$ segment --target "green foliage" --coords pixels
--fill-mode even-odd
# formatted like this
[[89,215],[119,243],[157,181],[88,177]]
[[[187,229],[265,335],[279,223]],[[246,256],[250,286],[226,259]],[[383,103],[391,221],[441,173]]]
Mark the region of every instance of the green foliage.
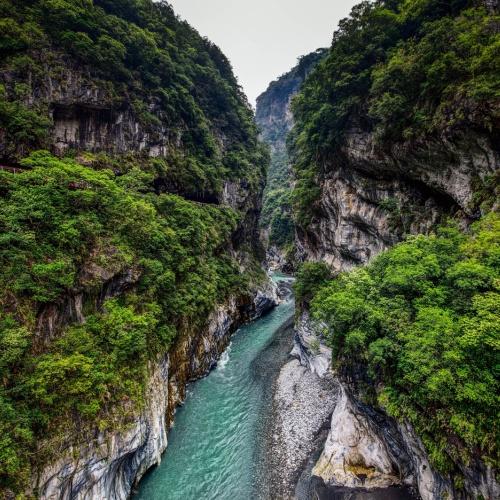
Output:
[[495,103],[500,95],[498,75],[500,37],[498,29],[500,18],[473,0],[442,1],[438,0],[380,0],[375,2],[362,2],[353,9],[350,18],[343,20],[334,36],[329,55],[322,60],[306,81],[293,106],[296,123],[291,139],[294,170],[297,181],[294,194],[294,205],[299,223],[304,226],[310,221],[319,192],[317,186],[326,161],[339,155],[346,130],[356,126],[372,133],[382,146],[397,141],[416,140],[437,132],[470,128],[489,134],[497,118]]
[[269,244],[283,248],[294,240],[294,225],[292,217],[290,200],[291,194],[291,187],[272,190],[266,193],[265,203],[263,207],[261,218],[261,225],[269,229]]
[[[288,157],[285,150],[278,145],[274,144],[271,155],[271,161],[268,173],[266,187],[263,198],[263,207],[260,222],[261,226],[268,229],[269,233],[269,243],[278,247],[283,248],[293,242],[294,238],[294,224],[292,215],[291,198],[292,189],[290,180],[291,176]],[[283,136],[274,140],[280,141],[284,141],[287,133],[283,131]],[[268,137],[267,140],[269,144],[273,144],[273,140]]]
[[[1,420],[0,485],[18,490],[26,481],[32,461],[43,460],[43,454],[32,455],[34,439],[55,437],[73,420],[82,431],[97,421],[101,428],[123,421],[142,404],[149,362],[166,353],[174,340],[186,328],[202,328],[214,305],[235,291],[244,292],[249,283],[237,264],[224,252],[241,216],[229,208],[192,202],[175,195],[155,195],[148,188],[153,175],[135,168],[120,176],[107,169],[94,170],[69,159],[58,159],[41,150],[22,162],[26,170],[20,173],[0,172],[0,409]],[[82,292],[86,322],[65,327],[52,342],[45,343],[35,331],[35,318],[44,307],[62,303],[62,299]],[[101,292],[106,283],[127,275],[133,276],[127,293],[102,303]]]
[[450,470],[454,460],[460,457],[466,460],[472,450],[477,450],[486,461],[498,465],[498,422],[497,415],[499,400],[498,364],[500,360],[500,240],[500,216],[492,213],[473,226],[471,233],[465,235],[452,227],[443,227],[433,236],[414,236],[378,257],[366,267],[343,274],[321,288],[312,302],[313,316],[328,325],[328,339],[333,351],[334,364],[345,367],[361,364],[366,366],[374,386],[378,387],[378,402],[393,416],[410,421],[422,437],[435,465],[445,472]]
[[[99,92],[100,106],[113,110],[132,109],[137,119],[153,139],[167,132],[169,141],[179,147],[169,149],[171,167],[165,173],[165,185],[196,200],[207,193],[213,198],[219,196],[224,178],[245,179],[254,187],[259,184],[267,166],[268,158],[258,143],[252,111],[234,76],[229,62],[217,47],[202,37],[186,23],[177,18],[170,5],[165,2],[126,0],[99,0],[93,1],[39,0],[28,2],[0,1],[0,27],[4,26],[0,43],[1,65],[0,126],[8,134],[0,149],[0,158],[15,162],[35,149],[48,148],[47,138],[52,124],[49,115],[52,96],[46,95],[48,73],[55,87],[60,84],[63,91],[68,79],[80,79],[82,87]],[[21,96],[15,89],[18,84],[26,85]]]
[[[7,152],[13,152],[19,149],[20,145],[24,145],[25,151],[33,147],[46,144],[48,136],[48,129],[52,122],[42,111],[30,108],[26,106],[20,101],[10,101],[6,99],[5,87],[0,83],[0,128],[5,131],[5,141],[7,145]],[[19,94],[19,85],[17,88]]]
[[293,286],[297,303],[300,307],[302,307],[308,304],[322,286],[327,282],[331,275],[331,272],[327,265],[322,262],[305,262],[298,270],[296,274],[296,279]]

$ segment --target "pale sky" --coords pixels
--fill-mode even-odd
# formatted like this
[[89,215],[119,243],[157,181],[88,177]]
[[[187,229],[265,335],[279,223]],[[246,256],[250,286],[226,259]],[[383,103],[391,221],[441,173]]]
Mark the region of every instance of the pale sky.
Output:
[[297,58],[321,47],[330,47],[333,32],[337,27],[339,20],[347,16],[354,5],[361,0],[168,0],[178,15],[221,48],[230,61],[241,85],[246,93],[251,104],[255,105],[256,97],[267,88],[269,83],[292,68],[296,63]]

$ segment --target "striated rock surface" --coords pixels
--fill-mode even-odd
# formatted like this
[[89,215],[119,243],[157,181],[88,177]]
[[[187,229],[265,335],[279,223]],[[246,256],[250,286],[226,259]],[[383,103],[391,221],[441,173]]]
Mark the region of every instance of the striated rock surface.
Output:
[[496,173],[500,164],[500,155],[490,137],[470,133],[467,137],[437,138],[420,143],[394,144],[387,150],[376,144],[373,134],[354,127],[347,133],[345,142],[339,149],[337,156],[323,166],[324,174],[320,180],[320,193],[312,221],[305,227],[297,227],[297,246],[302,259],[328,262],[334,269],[344,270],[366,263],[374,256],[401,240],[404,235],[426,233],[447,215],[454,215],[466,224],[478,216],[477,208],[474,203],[474,192],[486,177]]
[[134,483],[152,466],[161,460],[161,455],[167,447],[167,428],[165,416],[168,408],[168,392],[169,361],[167,356],[151,366],[145,408],[137,418],[121,431],[113,432],[99,432],[86,444],[78,447],[70,445],[72,437],[68,436],[68,448],[62,451],[62,457],[41,471],[33,482],[33,490],[38,492],[39,497],[45,499],[122,499],[128,497]]
[[464,478],[464,488],[459,489],[449,480],[433,470],[423,444],[411,426],[406,423],[398,427],[408,452],[415,475],[416,488],[422,500],[433,500],[437,498],[469,499],[473,498],[496,499],[500,497],[500,486],[496,479],[494,469],[476,460],[466,466],[462,464],[460,468]]
[[[490,467],[474,458],[469,464],[458,463],[464,478],[464,488],[459,488],[447,477],[442,475],[431,466],[429,457],[420,438],[408,423],[398,423],[381,409],[362,402],[362,394],[358,385],[362,377],[357,371],[360,367],[352,367],[352,371],[336,374],[335,380],[338,385],[339,396],[332,416],[330,429],[321,454],[312,471],[312,475],[321,479],[320,486],[333,491],[339,488],[350,488],[353,494],[365,491],[375,491],[379,488],[399,486],[409,487],[423,500],[432,500],[446,498],[461,500],[480,498],[491,500],[498,498],[500,490],[494,471]],[[342,490],[347,496],[348,492]]]
[[295,331],[294,346],[291,354],[299,359],[302,366],[307,367],[311,372],[316,374],[320,377],[324,376],[330,371],[332,358],[331,349],[324,344],[322,336],[319,333],[311,324],[309,315],[307,311],[304,311],[297,322]]
[[394,461],[384,441],[379,437],[366,416],[357,409],[348,397],[344,388],[340,385],[340,394],[331,421],[331,428],[321,456],[313,470],[313,474],[322,478],[325,483],[336,484],[349,487],[356,487],[361,486],[366,488],[385,487],[401,484],[401,480],[397,465]]
[[93,499],[100,498],[110,500],[127,498],[135,485],[147,470],[161,461],[161,455],[167,448],[167,431],[173,423],[175,409],[185,399],[187,383],[205,376],[215,364],[229,343],[231,334],[242,322],[261,316],[278,302],[275,285],[269,283],[257,291],[254,298],[231,297],[225,304],[218,306],[208,319],[207,326],[200,332],[195,329],[183,336],[172,351],[157,363],[151,364],[147,395],[142,412],[123,429],[97,433],[86,445],[71,446],[72,438],[68,436],[68,447],[61,451],[62,458],[41,470],[31,486],[44,499]]
[[[274,466],[281,472],[274,491],[277,497],[306,499],[315,498],[411,498],[415,495],[423,500],[446,498],[461,500],[473,498],[496,499],[500,493],[494,472],[489,466],[476,461],[467,465],[460,465],[465,481],[465,488],[459,489],[448,479],[433,469],[423,444],[409,424],[399,424],[382,410],[363,403],[358,387],[361,375],[360,367],[352,367],[352,371],[335,374],[330,371],[331,359],[329,349],[322,344],[317,325],[312,323],[307,313],[302,313],[297,323],[292,354],[298,358],[287,363],[281,371],[275,396],[276,423],[273,442]],[[291,486],[298,484],[294,494]]]

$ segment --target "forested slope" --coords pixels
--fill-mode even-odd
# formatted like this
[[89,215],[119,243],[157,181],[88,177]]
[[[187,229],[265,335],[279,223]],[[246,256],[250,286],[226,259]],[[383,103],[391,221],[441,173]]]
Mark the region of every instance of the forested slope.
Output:
[[[261,131],[263,141],[270,146],[271,154],[271,159],[263,201],[263,210],[261,220],[261,225],[266,233],[270,249],[270,256],[283,260],[280,264],[289,270],[293,267],[294,254],[294,238],[295,234],[291,203],[292,179],[291,167],[287,149],[287,137],[293,126],[293,116],[291,110],[292,98],[297,94],[308,75],[326,53],[327,49],[320,49],[300,58],[296,67],[270,84],[266,91],[257,98],[256,121]],[[282,255],[273,255],[275,252]]]
[[[291,136],[293,169],[296,180],[293,202],[300,256],[307,262],[298,273],[297,294],[300,308],[311,310],[317,335],[332,348],[334,368],[360,413],[366,404],[395,418],[402,437],[398,454],[380,415],[370,422],[391,451],[397,473],[404,478],[403,455],[410,461],[414,482],[423,498],[441,498],[444,494],[457,498],[495,498],[500,490],[494,474],[498,467],[498,425],[499,297],[498,293],[500,229],[498,225],[499,117],[500,88],[498,3],[486,1],[381,0],[359,3],[334,35],[331,50],[310,75],[292,106],[296,124]],[[348,465],[369,475],[375,472],[361,459]],[[330,456],[323,456],[324,477],[331,481],[334,465],[326,465]],[[351,270],[362,263],[364,268]]]
[[[157,461],[166,444],[164,427],[171,424],[175,405],[183,400],[186,382],[208,370],[237,322],[252,315],[252,290],[263,280],[257,224],[268,154],[258,142],[253,114],[222,51],[176,17],[168,3],[145,0],[32,0],[23,2],[0,0],[0,491],[63,495],[127,495],[137,475]],[[217,304],[224,304],[230,317],[206,333]],[[106,441],[120,442],[135,425],[139,431],[120,449],[101,446]],[[109,465],[92,474],[85,453],[91,458],[99,455]],[[41,475],[46,465],[66,459],[59,467]],[[162,368],[163,386],[154,385]]]

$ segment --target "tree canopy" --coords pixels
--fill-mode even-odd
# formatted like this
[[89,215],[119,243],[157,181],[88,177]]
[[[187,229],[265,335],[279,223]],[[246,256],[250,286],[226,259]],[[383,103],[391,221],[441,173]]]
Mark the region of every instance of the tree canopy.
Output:
[[[454,461],[468,461],[476,451],[488,463],[498,467],[499,437],[498,423],[500,347],[500,216],[492,212],[473,226],[469,233],[463,234],[452,225],[442,227],[430,236],[411,236],[404,242],[377,257],[367,266],[340,275],[325,285],[322,273],[311,307],[314,318],[323,326],[325,335],[332,349],[334,367],[348,373],[354,367],[365,367],[369,383],[366,387],[361,376],[358,381],[359,389],[398,419],[410,421],[421,436],[435,466],[445,472],[456,472]],[[311,273],[303,286],[310,288]]]

